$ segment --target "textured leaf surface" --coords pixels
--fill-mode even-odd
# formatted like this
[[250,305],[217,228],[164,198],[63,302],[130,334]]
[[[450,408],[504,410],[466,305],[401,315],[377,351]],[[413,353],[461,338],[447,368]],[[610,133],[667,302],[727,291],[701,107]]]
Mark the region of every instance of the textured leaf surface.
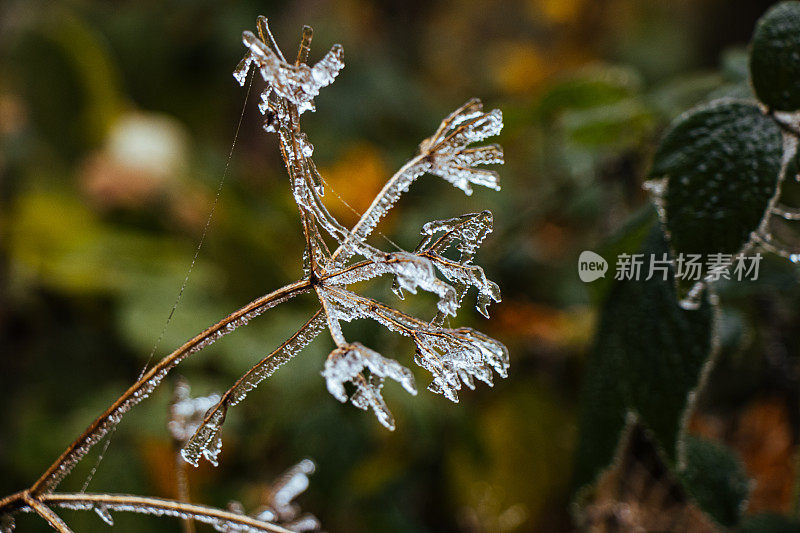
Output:
[[750,60],[750,67],[753,86],[758,97],[764,103],[775,110],[794,111],[800,108],[800,2],[789,1],[780,3],[769,10],[758,22],[753,36]]
[[696,109],[679,118],[662,141],[655,155],[651,178],[669,178],[664,200],[666,224],[673,250],[678,253],[737,253],[749,239],[752,231],[756,230],[776,189],[781,166],[782,140],[780,129],[773,120],[763,115],[756,105],[734,101],[719,101],[706,107]]
[[[712,351],[712,330],[713,314],[710,304],[705,300],[697,311],[685,311],[678,304],[671,274],[666,281],[657,275],[648,280],[626,280],[618,282],[611,290],[602,313],[584,392],[576,480],[579,486],[591,482],[613,459],[628,411],[636,412],[644,425],[649,429],[668,459],[675,461],[685,413],[691,402],[691,394],[699,384],[703,369]],[[668,248],[660,228],[656,227],[645,241],[641,252],[661,256]]]
[[737,524],[741,516],[746,498],[749,492],[748,479],[739,461],[725,448],[713,442],[689,436],[686,441],[687,461],[686,468],[680,474],[683,485],[698,505],[702,509],[721,525],[731,527]]

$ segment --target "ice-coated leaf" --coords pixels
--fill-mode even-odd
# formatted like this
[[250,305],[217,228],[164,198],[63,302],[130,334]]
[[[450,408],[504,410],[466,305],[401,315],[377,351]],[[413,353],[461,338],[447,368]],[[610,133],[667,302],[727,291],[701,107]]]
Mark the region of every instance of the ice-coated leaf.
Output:
[[729,528],[736,526],[742,516],[750,488],[748,479],[740,462],[729,450],[718,444],[707,440],[689,436],[686,441],[686,467],[678,474],[683,485],[691,497],[701,509],[713,518],[720,525]]
[[718,101],[710,105],[695,109],[678,118],[660,144],[655,156],[650,177],[667,179],[661,197],[656,199],[674,252],[689,254],[738,253],[749,240],[763,218],[769,202],[776,192],[781,166],[783,143],[780,128],[755,105],[734,101]]
[[[589,484],[612,462],[629,413],[633,413],[652,434],[656,444],[671,464],[680,463],[683,455],[682,440],[688,413],[692,407],[695,394],[712,359],[714,348],[714,312],[706,296],[698,310],[684,310],[678,302],[671,270],[668,280],[656,275],[648,280],[620,280],[613,285],[601,312],[581,401],[582,407],[575,479],[578,486]],[[638,252],[659,257],[667,251],[667,245],[660,228],[655,227]]]
[[466,146],[499,134],[503,126],[502,114],[497,108],[484,114],[480,100],[472,99],[444,120],[435,134],[420,144],[420,152],[426,155],[425,160],[427,172],[441,177],[461,189],[468,195],[472,194],[472,184],[500,190],[498,172],[472,168],[478,164],[503,164],[503,153],[501,148],[497,145],[471,149]]
[[322,291],[329,306],[329,311],[336,320],[350,321],[363,318],[375,320],[391,330],[411,338],[416,344],[415,362],[432,373],[435,378],[428,390],[443,394],[454,402],[458,401],[457,393],[463,383],[472,389],[473,377],[491,386],[493,370],[502,377],[506,377],[509,364],[508,350],[502,343],[470,328],[450,329],[412,317],[376,301],[361,296],[336,286],[327,286]]
[[287,62],[278,57],[276,53],[250,31],[245,31],[242,35],[243,44],[249,49],[248,54],[235,70],[234,76],[242,84],[250,63],[256,64],[264,80],[277,95],[296,105],[299,113],[313,109],[313,98],[318,95],[321,88],[332,83],[335,78],[344,66],[343,59],[343,48],[337,44],[317,63],[312,67],[305,64],[295,65]]
[[[442,254],[450,247],[453,242],[458,242],[457,249],[461,254],[459,262],[465,264],[470,262],[483,241],[493,229],[493,217],[490,211],[486,210],[479,213],[471,213],[449,219],[432,221],[425,224],[422,229],[421,234],[427,237],[417,246],[417,251],[432,251],[438,254]],[[439,233],[443,234],[436,237]]]
[[752,84],[759,99],[770,108],[781,111],[794,111],[800,109],[800,1],[785,1],[771,7],[756,25],[750,51],[750,67]]
[[[355,392],[350,399],[353,405],[365,410],[371,407],[379,421],[390,430],[394,430],[394,420],[381,395],[384,379],[388,377],[400,383],[406,391],[415,396],[417,392],[412,373],[394,360],[385,358],[376,352],[358,343],[354,343],[337,348],[329,355],[322,374],[326,381],[329,392],[339,401],[346,402],[348,398],[344,383],[350,383],[355,386]],[[363,374],[365,370],[369,371],[367,375]]]
[[[468,145],[498,134],[502,128],[502,113],[496,109],[484,114],[480,100],[472,99],[444,119],[435,133],[420,144],[420,155],[401,168],[386,184],[352,230],[352,240],[361,241],[371,233],[379,222],[417,178],[426,173],[440,176],[468,194],[472,193],[471,183],[499,190],[499,179],[496,172],[472,168],[482,164],[503,164],[503,149],[498,145],[469,148]],[[349,249],[336,252],[340,263],[354,254]]]
[[[488,304],[501,301],[499,286],[487,278],[481,267],[470,264],[475,253],[485,238],[492,230],[492,214],[488,210],[480,213],[473,213],[450,219],[430,222],[424,225],[421,233],[426,236],[417,248],[417,254],[430,260],[449,282],[455,285],[458,295],[459,305],[468,287],[475,287],[478,291],[477,303],[476,307],[481,314],[488,318]],[[456,249],[460,252],[460,257],[456,262],[443,257],[446,250],[457,241]],[[440,313],[435,322],[440,323],[444,316]]]

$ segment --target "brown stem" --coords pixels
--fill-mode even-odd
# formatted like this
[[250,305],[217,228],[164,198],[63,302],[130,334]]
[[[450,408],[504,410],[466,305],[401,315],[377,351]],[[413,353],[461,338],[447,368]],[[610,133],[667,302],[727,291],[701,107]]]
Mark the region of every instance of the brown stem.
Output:
[[54,512],[46,505],[40,501],[26,493],[23,497],[24,502],[33,509],[33,511],[45,520],[54,529],[60,533],[72,533],[72,531],[66,523]]
[[185,503],[167,499],[120,494],[62,493],[52,493],[40,496],[41,502],[72,508],[92,509],[96,506],[104,507],[110,511],[126,511],[147,514],[179,516],[189,515],[198,520],[210,523],[219,521],[228,522],[260,531],[276,533],[292,533],[279,525],[266,522],[244,515],[238,514],[207,506]]
[[305,25],[302,30],[302,36],[295,65],[303,64],[307,62],[310,51],[310,46],[313,36],[313,29],[309,26]]
[[[370,218],[373,211],[379,208],[381,200],[394,185],[399,178],[409,169],[416,165],[428,155],[427,153],[418,155],[402,166],[387,182],[364,213],[350,231],[350,235],[347,236],[347,239],[352,238],[351,235],[357,238],[363,238],[367,235],[359,235],[360,230],[367,222]],[[344,242],[331,254],[334,261],[345,249]]]
[[305,279],[285,286],[255,300],[227,316],[219,322],[199,334],[165,357],[145,374],[124,393],[78,437],[30,488],[30,493],[35,496],[52,491],[77,462],[115,425],[126,411],[146,397],[158,384],[165,375],[185,357],[203,348],[281,301],[306,291],[310,288],[311,283]]
[[[183,503],[190,503],[189,484],[188,479],[187,464],[180,454],[180,443],[174,439],[173,444],[173,456],[176,478],[176,484],[177,500]],[[181,520],[184,533],[196,533],[194,521],[191,517],[186,517]]]

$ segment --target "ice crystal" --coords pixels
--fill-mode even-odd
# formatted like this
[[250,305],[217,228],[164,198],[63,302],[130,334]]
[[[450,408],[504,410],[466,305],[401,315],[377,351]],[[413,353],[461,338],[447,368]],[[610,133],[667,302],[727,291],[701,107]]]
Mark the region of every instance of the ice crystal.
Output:
[[[384,379],[388,377],[398,382],[412,395],[416,395],[417,391],[412,373],[396,361],[384,358],[376,352],[358,343],[354,343],[337,348],[329,355],[322,374],[325,378],[329,392],[341,402],[346,402],[348,398],[344,383],[351,383],[355,388],[355,393],[349,398],[352,404],[364,410],[372,408],[379,421],[390,430],[395,429],[394,420],[381,395]],[[369,371],[365,376],[364,370]]]
[[107,525],[112,526],[114,525],[114,520],[108,507],[108,506],[100,504],[94,507],[95,512]]
[[207,410],[217,403],[220,399],[218,393],[203,397],[190,397],[191,389],[187,381],[180,379],[176,384],[173,399],[170,408],[170,417],[167,425],[170,433],[175,441],[182,443],[187,441],[199,427]]
[[264,80],[268,85],[266,96],[262,96],[262,100],[268,100],[272,91],[280,98],[286,99],[297,107],[299,113],[314,109],[313,98],[318,95],[321,88],[330,85],[344,66],[342,46],[337,44],[316,64],[312,67],[305,64],[290,64],[280,57],[255,35],[249,31],[244,31],[241,39],[249,51],[234,71],[234,77],[243,86],[251,63],[255,64]]
[[[474,389],[474,378],[492,386],[492,369],[502,377],[506,377],[509,364],[508,351],[503,344],[471,328],[449,329],[412,317],[376,301],[338,287],[328,286],[323,291],[331,314],[336,320],[349,321],[362,318],[369,318],[382,324],[389,329],[413,339],[417,347],[415,362],[432,373],[434,378],[429,390],[443,394],[454,403],[458,401],[457,393],[462,383]],[[331,392],[341,400],[341,396]],[[380,421],[382,416],[376,411]]]
[[[480,213],[468,214],[452,219],[430,222],[424,225],[421,233],[426,236],[417,248],[417,254],[429,258],[447,280],[455,284],[458,294],[459,305],[469,286],[475,287],[478,291],[476,307],[481,314],[488,318],[488,306],[492,301],[501,302],[500,289],[496,284],[487,278],[482,268],[471,264],[474,255],[486,237],[492,230],[493,216],[488,210]],[[456,262],[448,259],[442,255],[457,241],[456,248],[461,255]],[[441,323],[444,315],[440,314],[435,322]],[[437,238],[433,238],[440,233],[443,234]]]
[[[277,524],[290,531],[299,532],[318,531],[321,525],[318,519],[310,513],[302,513],[300,506],[293,501],[308,488],[310,483],[309,476],[314,473],[316,467],[314,462],[309,459],[303,459],[278,477],[264,492],[262,505],[249,515],[256,520]],[[237,514],[245,515],[245,508],[238,502],[231,502],[228,509]]]

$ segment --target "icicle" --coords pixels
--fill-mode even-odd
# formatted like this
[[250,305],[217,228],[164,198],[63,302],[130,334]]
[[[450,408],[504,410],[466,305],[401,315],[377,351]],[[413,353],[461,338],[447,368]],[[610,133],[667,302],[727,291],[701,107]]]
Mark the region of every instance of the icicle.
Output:
[[[488,318],[488,306],[492,301],[501,302],[499,287],[487,278],[482,268],[469,264],[480,245],[492,229],[492,214],[488,210],[445,220],[432,221],[425,224],[421,232],[425,237],[417,248],[417,254],[429,259],[444,276],[447,280],[454,284],[458,294],[459,305],[468,287],[475,287],[478,291],[477,303],[476,307],[481,314]],[[457,241],[456,249],[462,254],[457,262],[445,258],[441,255]],[[440,325],[444,317],[441,313],[435,320]]]
[[[245,59],[256,63],[264,80],[277,95],[296,105],[299,114],[314,109],[313,98],[318,95],[321,88],[331,84],[344,66],[343,59],[343,50],[341,45],[334,45],[328,53],[317,63],[312,68],[305,64],[296,65],[287,63],[250,31],[244,31],[242,37],[242,41],[249,51]],[[247,69],[241,62],[234,75],[240,80],[242,69]]]
[[199,465],[199,460],[201,456],[210,462],[213,466],[218,466],[218,456],[222,447],[222,442],[219,433],[224,422],[227,407],[221,406],[213,411],[210,416],[206,416],[205,420],[181,450],[181,454],[184,460],[196,467]]
[[[372,408],[379,421],[390,430],[394,430],[394,420],[384,402],[381,394],[384,378],[388,377],[400,383],[406,391],[413,395],[417,393],[413,377],[410,371],[392,359],[386,359],[376,352],[358,343],[354,343],[336,349],[329,355],[322,373],[326,380],[328,390],[339,401],[344,402],[348,399],[344,384],[349,382],[356,386],[356,392],[351,399],[352,404],[362,409]],[[361,371],[369,370],[369,376],[365,377]]]
[[253,61],[253,56],[249,53],[245,55],[245,56],[236,67],[233,73],[234,78],[236,79],[240,86],[244,86],[246,81],[250,66]]
[[[382,324],[391,330],[412,338],[417,346],[415,362],[433,374],[434,380],[430,390],[444,395],[453,401],[458,401],[456,391],[460,389],[462,376],[469,375],[487,384],[492,385],[492,370],[502,377],[506,377],[509,364],[508,351],[503,344],[471,328],[448,329],[422,321],[379,303],[338,287],[325,287],[323,293],[337,319],[347,321],[363,318],[369,318]],[[329,384],[329,391],[341,401],[346,401],[343,387],[335,381]],[[360,386],[354,382],[365,400],[370,399],[371,388],[369,382]],[[357,365],[349,366],[341,363],[345,369],[350,368],[352,372],[358,372]],[[347,375],[343,370],[341,375]]]

